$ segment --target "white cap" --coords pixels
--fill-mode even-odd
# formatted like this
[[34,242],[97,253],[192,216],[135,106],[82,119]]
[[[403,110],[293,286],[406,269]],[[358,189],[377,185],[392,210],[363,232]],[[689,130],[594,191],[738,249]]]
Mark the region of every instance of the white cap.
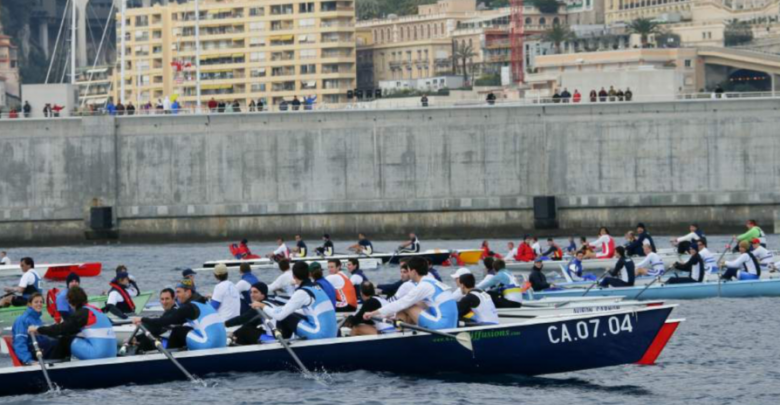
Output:
[[454,279],[458,279],[461,275],[468,274],[472,274],[470,270],[467,268],[463,267],[459,269],[453,274],[450,276]]

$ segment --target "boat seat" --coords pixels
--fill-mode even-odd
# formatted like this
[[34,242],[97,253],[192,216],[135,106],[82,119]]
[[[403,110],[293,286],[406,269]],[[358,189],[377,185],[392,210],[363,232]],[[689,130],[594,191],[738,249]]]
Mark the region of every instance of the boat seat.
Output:
[[13,365],[16,367],[18,367],[22,366],[22,364],[17,356],[13,347],[13,340],[12,336],[3,336],[3,341],[7,348],[10,357],[11,357]]

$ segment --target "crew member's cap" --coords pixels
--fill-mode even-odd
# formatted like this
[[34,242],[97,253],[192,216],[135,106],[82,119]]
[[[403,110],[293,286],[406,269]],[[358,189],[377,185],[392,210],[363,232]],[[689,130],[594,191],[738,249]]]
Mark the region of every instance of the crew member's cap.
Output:
[[323,238],[328,239],[330,239],[330,235],[326,233],[324,235],[323,233]]
[[183,269],[182,276],[185,277],[185,278],[191,275],[196,275],[196,273],[193,269],[189,268],[188,268],[184,270]]
[[194,288],[194,284],[192,280],[190,279],[183,279],[177,284],[176,288],[180,288],[188,290],[193,290]]
[[534,263],[541,262],[543,262],[544,261],[541,256],[534,258]]
[[70,284],[72,281],[76,281],[80,283],[80,276],[77,274],[73,272],[72,272],[67,276],[66,281],[66,286]]
[[121,271],[123,272],[116,273],[116,276],[114,280],[118,280],[117,281],[122,279],[129,278],[129,274],[127,272]]
[[252,287],[257,289],[258,290],[265,296],[269,295],[268,294],[268,287],[266,283],[262,282],[258,282],[254,284],[253,283]]
[[470,270],[467,268],[463,267],[461,268],[460,268],[454,273],[450,276],[454,279],[458,279],[461,276],[465,274],[472,274]]
[[754,244],[761,244],[760,239],[756,238],[755,238],[753,239],[752,239],[751,243]]
[[310,272],[312,272],[316,270],[321,270],[322,268],[320,264],[321,263],[314,261],[316,262],[311,262],[308,267]]
[[644,239],[642,243],[645,246],[652,246],[649,240],[650,239]]
[[219,264],[214,267],[214,274],[217,275],[224,275],[228,274],[228,269],[226,265],[222,263]]

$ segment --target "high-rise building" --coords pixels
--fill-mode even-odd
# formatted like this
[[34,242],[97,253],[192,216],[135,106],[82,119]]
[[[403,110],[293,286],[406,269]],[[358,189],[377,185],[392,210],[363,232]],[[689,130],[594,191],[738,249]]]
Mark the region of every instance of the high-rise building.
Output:
[[[239,102],[244,109],[251,100],[262,100],[266,104],[278,104],[283,100],[315,96],[318,104],[345,103],[348,89],[354,89],[356,84],[355,13],[354,0],[199,0],[199,18],[201,103],[205,106],[212,98],[219,102]],[[124,100],[135,104],[154,103],[159,99],[176,98],[184,108],[196,105],[196,80],[195,1],[130,8],[126,13],[125,84]],[[113,93],[114,101],[121,101],[121,53],[119,51]],[[118,46],[121,50],[121,16],[117,26]]]
[[11,37],[4,35],[2,26],[0,23],[0,107],[5,107],[18,104],[20,100],[20,77],[19,73],[17,49],[11,42]]

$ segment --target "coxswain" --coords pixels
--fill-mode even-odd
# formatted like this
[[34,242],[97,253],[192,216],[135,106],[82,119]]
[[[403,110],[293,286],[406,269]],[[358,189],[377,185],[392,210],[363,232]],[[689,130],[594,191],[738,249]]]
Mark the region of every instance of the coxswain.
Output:
[[690,255],[689,259],[684,263],[678,262],[674,263],[673,268],[676,270],[690,273],[690,276],[686,277],[675,276],[670,278],[665,281],[666,284],[680,284],[687,283],[702,282],[707,271],[706,265],[704,259],[699,254],[697,241],[693,239],[692,243],[688,244],[688,252]]
[[[43,325],[41,318],[44,305],[44,301],[43,296],[39,293],[32,293],[24,313],[16,319],[12,327],[13,345],[13,349],[19,361],[24,365],[29,365],[34,364],[36,360],[35,351],[28,332],[30,326],[39,327]],[[41,350],[42,350],[44,359],[51,359],[53,354],[53,350],[57,345],[57,341],[38,334],[35,337]]]
[[721,278],[725,280],[731,280],[736,277],[739,280],[755,280],[760,278],[761,272],[761,267],[759,262],[752,252],[749,251],[750,246],[747,241],[740,241],[738,247],[740,255],[734,261],[727,261],[719,263],[721,267],[725,266],[726,270]]
[[276,243],[277,241],[277,248],[271,253],[265,256],[272,259],[276,262],[285,259],[290,259],[290,251],[283,239],[284,238],[278,237]]
[[[188,279],[192,281],[192,301],[201,303],[206,304],[208,303],[208,299],[201,295],[197,290],[196,285],[195,278],[197,274],[193,269],[187,268],[182,271],[182,279]],[[177,300],[176,302],[177,306],[179,304]],[[174,300],[175,298],[175,292],[174,295]]]
[[53,338],[58,338],[58,344],[54,358],[61,358],[74,357],[80,360],[90,360],[117,357],[117,341],[111,322],[105,314],[95,307],[88,304],[87,295],[81,287],[74,287],[68,290],[67,298],[72,310],[71,316],[62,323],[42,327],[30,326],[27,331],[32,334],[36,333]]
[[392,324],[385,322],[379,322],[369,319],[364,318],[365,313],[378,310],[389,303],[377,295],[373,284],[368,281],[364,281],[360,287],[362,303],[359,311],[355,314],[347,317],[343,326],[351,328],[350,336],[373,335],[396,332]]
[[226,347],[227,343],[227,334],[224,322],[213,306],[192,301],[192,280],[182,280],[176,287],[177,300],[180,304],[178,308],[158,318],[145,317],[141,318],[133,318],[133,324],[138,325],[142,324],[149,328],[160,330],[170,329],[171,331],[166,348],[172,349],[185,347],[189,350],[201,350]]
[[643,247],[645,243],[649,243],[653,252],[657,251],[652,237],[647,230],[644,223],[637,223],[636,231],[635,240],[626,245],[626,249],[633,254],[635,253],[639,256],[643,256],[645,255]]
[[507,270],[505,261],[499,259],[493,261],[492,265],[493,269],[493,276],[489,278],[486,276],[475,288],[487,292],[492,298],[496,306],[500,308],[516,308],[521,306],[522,298],[522,289],[520,284],[512,273]]
[[373,245],[371,241],[367,239],[366,235],[362,233],[358,233],[358,238],[359,238],[357,243],[349,247],[348,250],[354,251],[355,253],[364,255],[369,256],[373,254]]
[[699,228],[698,224],[693,223],[689,225],[689,233],[681,237],[676,238],[672,238],[671,242],[673,246],[677,247],[678,254],[682,255],[686,253],[688,249],[691,244],[696,244],[700,239],[704,237],[703,233]]
[[756,220],[751,219],[746,222],[746,226],[748,230],[744,233],[740,235],[733,237],[739,242],[745,241],[749,243],[754,239],[759,239],[761,246],[766,247],[766,236],[762,229],[758,226]]
[[[258,315],[257,310],[259,307],[258,303],[262,302],[273,307],[276,305],[268,299],[268,286],[262,282],[257,282],[250,287],[251,305],[252,310],[228,321],[225,324],[227,328],[241,326],[232,333],[231,340],[238,345],[249,345],[268,342],[275,342],[276,340],[273,336],[273,330],[263,321],[262,317]],[[275,327],[275,322],[271,321],[271,327]]]
[[563,259],[563,251],[557,243],[551,238],[547,238],[547,249],[541,253],[541,258],[548,260],[559,261]]
[[585,259],[610,259],[614,257],[615,248],[615,244],[614,240],[611,236],[607,227],[601,227],[599,230],[599,237],[595,242],[588,244],[592,249],[585,257]]
[[296,246],[293,248],[293,252],[294,252],[296,257],[303,258],[307,257],[308,252],[306,243],[302,239],[301,235],[295,235]]
[[665,267],[663,259],[657,253],[652,251],[652,246],[648,243],[643,244],[644,257],[640,262],[636,264],[636,276],[650,276],[655,277],[662,276],[665,271]]
[[11,265],[11,259],[7,256],[7,252],[5,251],[0,251],[0,266],[7,266]]
[[409,260],[410,278],[416,284],[414,288],[399,299],[384,306],[378,310],[365,313],[363,318],[367,320],[376,317],[389,317],[395,315],[400,320],[407,323],[416,324],[422,327],[432,329],[447,329],[456,327],[458,318],[457,305],[447,287],[428,274],[427,262],[423,258],[416,257]]
[[626,257],[626,249],[622,246],[615,247],[615,254],[618,260],[614,268],[609,271],[609,275],[602,280],[600,284],[601,287],[620,287],[633,286],[635,281],[635,267],[633,261],[629,258]]
[[316,248],[316,252],[319,256],[324,257],[329,257],[334,255],[334,245],[331,239],[329,234],[324,234],[322,238],[324,244],[320,247]]
[[498,312],[490,295],[475,287],[475,278],[473,274],[467,273],[459,276],[459,288],[463,297],[457,304],[459,319],[468,323],[484,325],[494,325],[499,323]]
[[0,299],[0,307],[6,307],[10,306],[21,307],[27,306],[30,296],[34,293],[41,293],[40,285],[41,277],[34,268],[34,260],[29,257],[25,257],[20,260],[20,267],[23,273],[19,283],[16,287],[5,287],[6,296]]
[[545,274],[542,272],[544,264],[542,258],[537,258],[534,262],[531,273],[529,274],[528,281],[533,291],[538,292],[546,290],[554,287],[554,285],[548,282]]
[[129,314],[133,314],[137,311],[133,300],[138,294],[135,290],[130,287],[129,275],[125,272],[119,272],[109,285],[111,287],[109,291],[105,307],[102,309],[103,313],[109,313],[122,319],[127,319]]
[[290,269],[290,262],[287,260],[283,260],[278,263],[279,268],[282,273],[269,285],[269,293],[274,294],[280,293],[286,297],[290,297],[295,291],[295,286],[293,280],[292,273]]
[[[320,287],[326,294],[335,308],[337,304],[337,295],[335,287],[324,277],[323,271],[321,266],[319,262],[313,262],[307,265],[309,270],[312,281]],[[306,263],[299,262],[294,265],[296,266],[300,264],[306,265]]]
[[339,259],[329,259],[327,264],[329,275],[325,278],[334,288],[336,295],[336,302],[335,307],[337,312],[353,312],[357,309],[358,303],[356,290],[350,278],[341,271],[342,264]]
[[399,245],[398,250],[399,253],[419,253],[421,250],[421,246],[418,236],[413,232],[409,232],[409,240]]
[[241,302],[240,311],[242,314],[250,310],[251,299],[250,294],[251,286],[255,284],[259,281],[256,276],[252,272],[251,267],[249,263],[241,263],[239,270],[241,279],[235,284],[235,289],[239,292],[241,299],[240,304]]
[[69,289],[80,285],[80,276],[77,274],[72,272],[67,276],[66,281],[66,288],[63,290],[58,292],[55,299],[55,306],[61,320],[64,320],[71,315],[71,309],[68,303],[67,296]]
[[531,246],[532,240],[531,235],[525,235],[524,239],[520,243],[517,248],[517,252],[515,256],[514,255],[514,260],[518,262],[530,262],[534,260],[535,256],[534,252]]
[[394,283],[378,285],[381,294],[384,294],[390,303],[399,299],[414,288],[414,283],[411,281],[409,268],[407,264],[408,260],[402,260],[399,267],[400,279]]
[[507,252],[504,256],[505,260],[509,260],[514,261],[517,254],[517,249],[514,243],[514,242],[511,241],[507,243]]
[[766,249],[761,243],[760,239],[755,238],[751,241],[752,247],[752,253],[758,261],[761,267],[762,271],[771,271],[774,264],[774,256],[772,252]]
[[571,256],[574,256],[577,251],[577,247],[574,239],[575,238],[570,236],[568,239],[568,245],[566,249],[566,253]]
[[354,286],[358,286],[356,288],[356,292],[359,296],[360,292],[359,287],[364,281],[368,281],[367,277],[363,271],[360,268],[359,260],[355,258],[349,258],[346,264],[347,270],[350,276],[350,280]]
[[283,307],[272,307],[262,302],[258,303],[257,307],[263,311],[277,322],[277,326],[284,338],[290,338],[294,333],[298,338],[312,339],[336,338],[338,330],[335,308],[323,290],[310,280],[308,266],[295,266],[292,271],[293,279],[297,287],[290,299]]
[[241,314],[241,297],[236,287],[228,278],[228,270],[225,264],[219,263],[214,269],[214,276],[218,283],[214,288],[213,293],[210,298],[209,303],[217,312],[223,322],[233,318]]

